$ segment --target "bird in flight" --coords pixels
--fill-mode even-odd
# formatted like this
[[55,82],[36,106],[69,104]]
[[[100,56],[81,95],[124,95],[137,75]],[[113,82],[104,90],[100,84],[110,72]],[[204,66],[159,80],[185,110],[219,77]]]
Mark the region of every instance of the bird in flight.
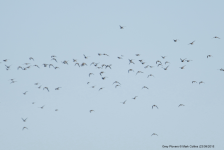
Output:
[[144,86],[143,85],[142,90],[144,88],[148,89],[148,87]]
[[133,59],[129,59],[129,64],[134,63],[132,64],[136,64],[133,62]]
[[48,90],[48,93],[49,91],[48,87],[44,87],[43,90],[46,89]]
[[17,82],[18,81],[14,81],[12,80],[10,84],[13,83]]
[[115,81],[113,84],[115,83],[120,84],[118,81]]
[[209,57],[212,57],[212,55],[207,55],[207,59]]
[[35,60],[31,57],[30,56],[29,60],[33,60],[33,61]]
[[199,84],[204,83],[203,81],[200,81]]
[[103,72],[100,72],[101,77],[102,75],[102,74],[105,72],[101,71]]
[[131,98],[135,100],[138,96],[133,97],[135,98]]
[[24,121],[22,122],[26,122],[27,118],[26,119],[20,118]]
[[109,77],[102,77],[103,81],[104,80]]
[[55,58],[50,59],[53,60],[57,62],[57,59]]
[[125,26],[118,25],[120,26],[120,29],[124,29]]
[[221,39],[219,37],[215,36],[216,37],[212,37],[214,38]]
[[42,109],[43,109],[45,105],[41,106],[43,107],[38,107]]
[[181,59],[180,57],[181,62],[184,62],[186,58],[185,59]]
[[164,59],[168,56],[160,56]]
[[121,85],[116,85],[115,88],[116,88]]
[[193,61],[191,60],[185,60],[188,62]]
[[147,78],[151,76],[155,77],[153,76],[155,75],[150,74],[150,76],[149,74]]
[[144,73],[141,71],[139,71],[135,74],[137,75],[139,73]]
[[83,53],[85,59],[86,59],[90,56],[85,56]]
[[171,63],[167,61],[165,63],[166,66],[166,63]]
[[157,109],[159,108],[155,105],[153,105],[152,108],[153,110],[153,107],[157,107]]
[[167,68],[162,68],[165,70],[167,70],[169,66],[165,67]]
[[129,73],[131,71],[135,72],[134,71],[133,69],[129,69],[128,72]]
[[38,68],[40,67],[38,65],[33,65]]
[[173,39],[175,43],[176,42],[180,40],[177,39]]
[[180,67],[181,69],[185,69],[183,68],[187,65]]
[[105,87],[103,87],[99,89],[99,91],[103,89]]
[[21,130],[27,129],[28,131],[28,128],[27,127],[23,127],[23,129]]
[[160,60],[158,60],[157,59],[156,64],[158,63],[161,63],[162,64]]
[[155,135],[159,136],[155,133],[154,132],[151,136]]
[[140,54],[136,54],[136,56],[140,56]]
[[90,110],[90,113],[94,111],[95,110]]
[[177,107],[184,106],[186,105],[181,104]]
[[56,88],[54,89],[57,90],[58,90],[62,87],[58,87]]
[[80,67],[79,63],[76,63],[75,66],[78,65]]
[[89,78],[91,75],[95,75],[93,73],[89,73]]
[[120,102],[123,104],[125,104],[127,100],[123,101],[125,102]]
[[196,81],[192,81],[192,85],[194,83],[198,83]]
[[29,91],[27,91],[23,93],[25,95],[27,95],[25,94]]
[[187,45],[193,45],[195,41],[192,42]]

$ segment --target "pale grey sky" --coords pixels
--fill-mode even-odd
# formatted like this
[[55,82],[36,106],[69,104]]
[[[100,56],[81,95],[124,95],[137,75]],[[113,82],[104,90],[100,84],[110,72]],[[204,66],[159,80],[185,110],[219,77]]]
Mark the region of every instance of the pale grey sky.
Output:
[[[222,18],[224,1],[193,0],[183,1],[150,1],[146,0],[138,1],[104,1],[100,0],[92,1],[73,1],[69,0],[61,1],[45,0],[47,1],[0,1],[0,8],[0,63],[1,76],[0,117],[0,149],[5,150],[65,150],[126,150],[134,150],[163,149],[162,145],[214,145],[217,150],[223,149],[224,130],[223,109],[224,102],[223,97],[224,72],[217,69],[224,68],[223,51],[224,45],[224,22]],[[112,64],[111,69],[98,69],[90,63]],[[77,59],[78,63],[86,62],[88,66],[82,67],[76,66],[72,59]],[[30,63],[30,69],[24,70],[16,70],[18,66],[25,67],[24,63]],[[43,66],[44,63],[56,65],[61,69],[55,69]],[[161,60],[164,68],[169,65],[168,69],[164,70],[161,66],[157,67],[156,61]],[[122,86],[115,88],[114,80],[120,82]],[[106,77],[103,81],[99,74],[102,70]],[[56,55],[57,62],[51,60],[51,55]],[[98,53],[105,53],[110,56],[98,56]],[[181,62],[179,58],[193,61],[187,62]],[[10,84],[12,77],[18,82]],[[12,65],[7,72],[5,65]],[[152,105],[157,105],[159,109],[152,109]],[[138,61],[142,59],[146,63],[143,65]],[[134,64],[129,64],[129,59],[133,59]],[[155,67],[145,69],[148,64]],[[51,92],[42,89],[47,86]],[[122,31],[118,25],[125,26]],[[62,63],[64,60],[68,61],[68,65]],[[24,123],[21,118],[28,118]],[[137,71],[145,72],[136,75]],[[84,59],[83,54],[90,57]],[[127,72],[132,68],[135,72]],[[155,76],[147,78],[151,73]],[[146,85],[149,89],[141,89]],[[89,73],[95,73],[90,78]],[[59,90],[54,89],[58,87],[63,87]],[[181,103],[186,106],[178,107]],[[214,39],[215,35],[221,39]],[[118,59],[121,55],[123,55],[123,59]],[[171,63],[165,65],[166,60]],[[205,82],[199,85],[200,80]],[[154,133],[159,136],[150,136]],[[36,63],[40,68],[34,67]],[[193,80],[198,81],[192,85]],[[173,39],[179,39],[175,43]],[[207,59],[207,55],[213,55]],[[164,60],[161,56],[167,56]],[[34,61],[28,58],[34,57]],[[38,81],[39,85],[33,85]],[[23,126],[29,128],[23,130]],[[193,45],[188,44],[195,41]],[[179,68],[186,65],[184,69]],[[125,104],[120,103],[127,100]],[[24,91],[28,91],[25,96]],[[134,100],[134,96],[139,96]],[[95,111],[90,113],[90,109]],[[99,91],[101,87],[105,88]],[[43,109],[39,108],[45,105]]]

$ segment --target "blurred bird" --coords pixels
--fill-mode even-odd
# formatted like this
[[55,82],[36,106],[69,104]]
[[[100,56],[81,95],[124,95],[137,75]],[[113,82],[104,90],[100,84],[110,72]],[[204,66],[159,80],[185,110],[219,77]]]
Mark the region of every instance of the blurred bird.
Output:
[[46,89],[48,90],[48,93],[49,91],[48,87],[44,87],[43,90]]
[[23,127],[23,129],[21,130],[27,129],[28,131],[28,128],[27,127]]
[[212,57],[212,55],[207,55],[207,59],[209,57]]
[[192,42],[187,45],[193,45],[195,41]]
[[181,104],[177,107],[184,106],[186,105]]
[[204,83],[203,81],[200,81],[199,84]]
[[27,118],[26,119],[20,118],[24,121],[22,122],[26,122]]
[[181,69],[185,69],[183,68],[187,65],[180,67]]
[[159,108],[155,105],[153,105],[152,108],[153,110],[153,107],[157,107],[157,109]]
[[125,102],[120,102],[123,104],[125,104],[127,100],[123,101]]

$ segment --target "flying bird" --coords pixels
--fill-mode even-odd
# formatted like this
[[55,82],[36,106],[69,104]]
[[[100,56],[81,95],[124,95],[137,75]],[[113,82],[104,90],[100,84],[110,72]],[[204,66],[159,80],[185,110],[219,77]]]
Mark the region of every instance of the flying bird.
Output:
[[187,45],[193,45],[195,41],[192,42]]
[[120,29],[124,29],[125,26],[118,25],[120,26]]
[[116,85],[115,88],[116,88],[121,85]]
[[154,106],[155,107],[158,109],[159,108],[155,105],[153,105],[152,108],[152,110]]
[[58,90],[62,87],[58,87],[56,88],[54,89],[57,90]]
[[155,133],[154,132],[151,136],[155,135],[159,136]]
[[177,107],[184,106],[186,105],[181,104]]
[[50,59],[53,60],[57,62],[57,59],[55,58]]
[[85,56],[83,53],[85,59],[88,59],[89,56]]
[[27,118],[26,119],[20,118],[24,121],[22,122],[26,122]]
[[142,90],[144,88],[148,89],[148,87],[144,86],[143,85]]
[[155,75],[150,74],[150,76],[149,74],[147,78],[151,76],[155,77],[153,76]]
[[165,67],[167,68],[162,68],[165,70],[167,70],[169,66]]
[[103,89],[105,87],[103,87],[99,89],[99,91]]
[[183,59],[180,58],[181,62],[184,62],[186,59],[187,58]]
[[49,91],[48,87],[44,87],[43,90],[46,89],[48,90],[48,93]]
[[42,109],[43,109],[45,105],[41,106],[43,107],[38,107]]
[[131,98],[135,100],[138,96],[133,97],[135,98]]
[[139,71],[135,74],[137,75],[139,73],[144,73],[141,71]]
[[212,57],[212,55],[207,55],[207,59],[209,57]]
[[180,67],[181,69],[185,69],[183,68],[187,65]]
[[125,102],[120,102],[123,104],[125,104],[127,100],[123,101]]
[[28,131],[28,128],[27,127],[23,127],[23,129],[21,130],[27,129]]
[[132,64],[136,64],[133,62],[133,59],[129,59],[129,64],[134,63]]
[[199,84],[204,83],[203,81],[200,81]]
[[212,37],[214,38],[221,39],[219,37],[215,36],[216,37]]
[[90,110],[90,113],[94,111],[95,110]]
[[33,65],[38,68],[40,67],[38,65]]
[[129,73],[131,71],[135,72],[134,71],[133,69],[129,69],[128,72]]
[[93,73],[89,73],[89,78],[91,75],[95,75]]

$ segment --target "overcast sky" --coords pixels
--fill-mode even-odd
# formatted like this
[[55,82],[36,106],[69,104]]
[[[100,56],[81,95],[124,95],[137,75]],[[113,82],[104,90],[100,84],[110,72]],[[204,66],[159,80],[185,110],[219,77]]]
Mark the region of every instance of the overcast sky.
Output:
[[[101,0],[92,1],[84,0],[80,1],[62,0],[21,1],[0,1],[0,74],[0,92],[0,149],[5,150],[122,150],[133,150],[166,149],[162,146],[196,145],[214,145],[217,150],[223,149],[224,130],[223,109],[224,101],[223,97],[224,73],[218,69],[224,68],[224,33],[223,8],[224,4],[222,0],[213,1],[203,0],[192,1],[164,0],[153,1],[149,0],[136,1],[124,0],[105,1]],[[72,59],[77,59],[77,64],[85,62],[88,66],[78,67]],[[60,69],[44,67],[44,64],[52,64]],[[103,64],[107,65],[111,64],[111,68],[100,68]],[[156,60],[161,60],[162,65],[157,67]],[[118,81],[121,85],[116,88],[114,81]],[[56,56],[57,62],[51,59],[52,54]],[[23,68],[31,66],[25,70],[17,69],[20,65]],[[134,64],[129,64],[129,59],[133,59]],[[181,62],[180,58],[191,61]],[[139,60],[143,60],[146,64],[141,64]],[[98,63],[97,67],[89,64]],[[26,123],[20,118],[27,118]],[[129,68],[135,71],[128,73]],[[14,79],[15,83],[11,83],[10,79]],[[31,56],[35,60],[28,60]],[[69,64],[62,64],[65,60]],[[159,108],[152,108],[153,104]],[[5,65],[10,66],[8,71]],[[94,74],[89,77],[89,72]],[[110,55],[98,55],[98,53]],[[213,56],[207,58],[207,54]],[[107,77],[104,81],[101,77]],[[148,65],[153,67],[144,68]],[[61,86],[59,90],[54,89]],[[117,58],[123,55],[122,59]],[[125,27],[120,29],[120,25]],[[84,58],[83,54],[89,58]],[[161,56],[166,56],[164,60]],[[43,87],[48,87],[49,91]],[[135,74],[139,71],[144,72]],[[189,44],[194,41],[193,45]],[[167,70],[163,69],[168,66]]]

